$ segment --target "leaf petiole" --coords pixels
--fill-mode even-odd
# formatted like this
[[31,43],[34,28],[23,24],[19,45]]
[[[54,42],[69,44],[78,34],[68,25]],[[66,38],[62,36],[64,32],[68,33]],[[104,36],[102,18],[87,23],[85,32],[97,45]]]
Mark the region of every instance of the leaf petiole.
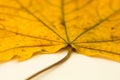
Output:
[[66,47],[68,48],[68,52],[66,56],[60,60],[53,64],[39,71],[28,78],[25,80],[31,80],[40,74],[54,67],[63,63],[69,59],[71,55],[72,51],[73,48],[70,46]]

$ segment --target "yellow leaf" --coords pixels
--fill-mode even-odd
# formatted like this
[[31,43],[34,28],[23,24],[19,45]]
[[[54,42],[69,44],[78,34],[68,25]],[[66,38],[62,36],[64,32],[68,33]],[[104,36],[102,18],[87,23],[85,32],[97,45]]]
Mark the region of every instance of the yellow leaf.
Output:
[[10,60],[15,57],[16,57],[20,60],[25,60],[30,58],[33,54],[40,53],[40,54],[47,53],[53,53],[63,48],[70,47],[75,48],[75,49],[78,53],[90,56],[100,57],[110,59],[117,61],[120,61],[120,4],[120,0],[1,0],[0,3],[0,61],[6,61]]

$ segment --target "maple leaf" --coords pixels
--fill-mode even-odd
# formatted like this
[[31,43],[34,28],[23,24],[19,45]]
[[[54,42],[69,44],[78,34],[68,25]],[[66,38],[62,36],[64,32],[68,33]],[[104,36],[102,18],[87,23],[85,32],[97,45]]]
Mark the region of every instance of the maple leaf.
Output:
[[120,61],[120,18],[120,4],[119,6],[120,1],[118,0],[66,0],[4,0],[0,1],[0,61],[6,61],[10,60],[14,57],[15,57],[19,58],[19,60],[25,60],[30,58],[33,54],[40,53],[52,53],[56,52],[62,48],[71,47],[75,49],[78,53],[84,54],[89,56],[93,56],[102,57],[110,59],[117,61]]
[[19,59],[20,60],[25,60],[31,58],[34,54],[39,53],[43,54],[46,53],[53,53],[58,51],[63,48],[68,48],[69,51],[68,54],[62,61],[58,62],[47,68],[48,69],[53,66],[69,58],[73,48],[79,53],[84,55],[98,57],[105,58],[120,62],[120,4],[120,0],[1,0],[0,3],[0,62],[12,60],[15,57]]

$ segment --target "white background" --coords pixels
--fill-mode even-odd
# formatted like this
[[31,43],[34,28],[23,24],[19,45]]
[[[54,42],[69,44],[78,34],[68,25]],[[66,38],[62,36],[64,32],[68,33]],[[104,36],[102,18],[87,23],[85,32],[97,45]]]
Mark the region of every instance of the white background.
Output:
[[[73,53],[70,59],[66,62],[61,65],[54,68],[40,75],[35,79],[32,80],[120,80],[120,63],[108,60],[101,59],[88,57],[80,54],[74,53]],[[18,62],[14,60],[1,64],[0,65],[0,80],[24,80],[31,75],[36,72],[57,61],[66,55],[67,51],[64,51],[64,52],[56,54],[51,54],[39,55],[35,56],[32,58],[26,61],[22,62]]]

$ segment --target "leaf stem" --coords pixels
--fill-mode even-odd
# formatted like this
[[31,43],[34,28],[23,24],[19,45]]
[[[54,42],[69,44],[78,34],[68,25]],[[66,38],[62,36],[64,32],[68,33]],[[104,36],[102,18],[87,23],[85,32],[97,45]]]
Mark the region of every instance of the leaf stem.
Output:
[[28,78],[25,80],[31,80],[40,74],[54,67],[63,63],[69,59],[71,55],[72,51],[72,47],[68,46],[68,52],[66,56],[60,60],[53,64],[45,68],[40,71],[39,71]]

